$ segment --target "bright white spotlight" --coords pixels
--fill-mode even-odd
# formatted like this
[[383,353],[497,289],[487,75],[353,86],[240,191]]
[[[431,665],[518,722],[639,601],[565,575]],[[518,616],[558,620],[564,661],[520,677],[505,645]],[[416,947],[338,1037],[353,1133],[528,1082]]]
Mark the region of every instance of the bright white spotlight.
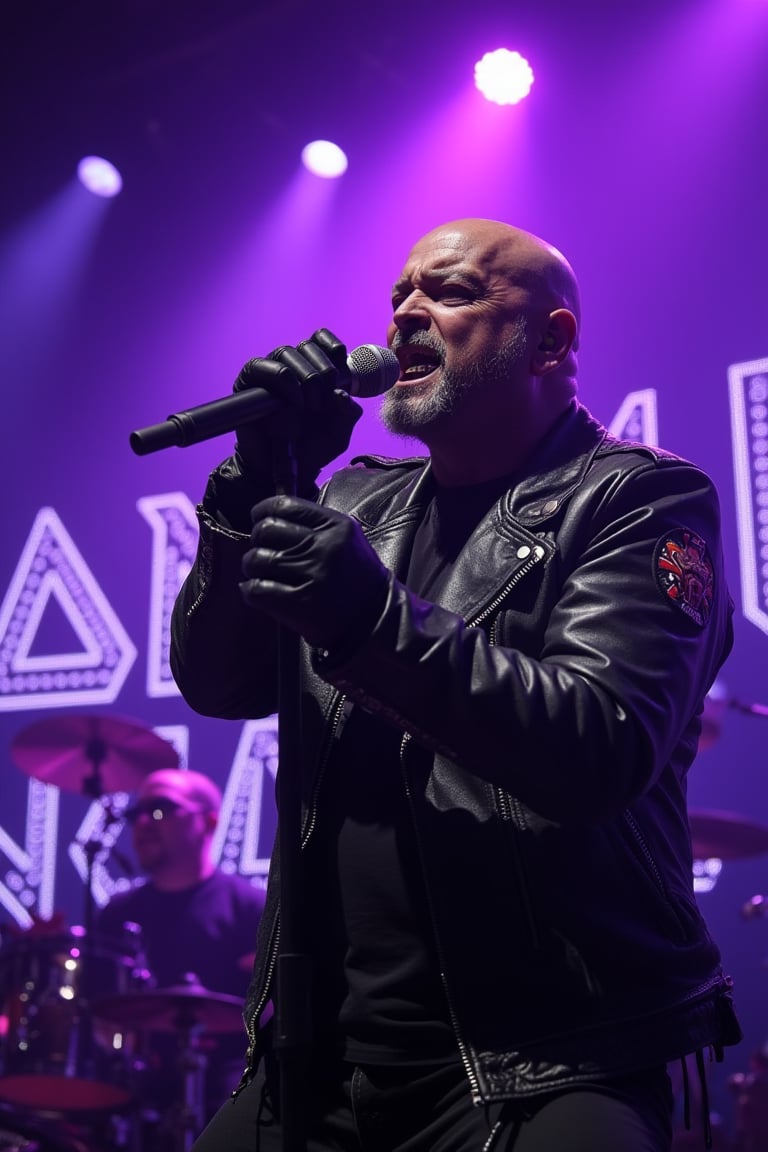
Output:
[[476,86],[486,99],[501,105],[515,104],[529,94],[534,78],[533,72],[528,62],[517,52],[502,48],[485,54],[476,64],[474,73]]
[[122,190],[122,178],[116,167],[104,158],[92,155],[81,159],[77,169],[78,177],[85,188],[93,194],[103,197],[114,197]]
[[329,141],[317,140],[306,145],[301,154],[303,163],[308,170],[316,175],[326,178],[335,178],[340,176],[346,171],[348,164],[347,157],[340,147]]

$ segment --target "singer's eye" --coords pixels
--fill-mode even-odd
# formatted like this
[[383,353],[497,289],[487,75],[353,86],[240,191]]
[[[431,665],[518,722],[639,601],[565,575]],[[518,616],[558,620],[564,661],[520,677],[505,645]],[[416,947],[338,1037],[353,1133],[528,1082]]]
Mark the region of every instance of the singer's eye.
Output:
[[443,303],[449,303],[453,302],[462,303],[475,299],[478,293],[474,288],[464,284],[452,282],[443,284],[433,292],[433,297]]
[[461,305],[468,303],[472,298],[468,293],[464,294],[453,291],[442,293],[438,298],[440,303],[448,306]]

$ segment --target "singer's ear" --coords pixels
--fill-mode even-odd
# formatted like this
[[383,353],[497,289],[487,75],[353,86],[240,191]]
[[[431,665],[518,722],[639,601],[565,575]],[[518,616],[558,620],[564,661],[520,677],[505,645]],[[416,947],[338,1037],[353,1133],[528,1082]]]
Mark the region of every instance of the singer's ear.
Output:
[[346,346],[327,328],[320,328],[314,332],[309,341],[320,347],[330,359],[337,370],[345,376],[348,371]]
[[554,310],[548,317],[546,330],[542,333],[538,344],[533,350],[531,358],[531,370],[534,375],[543,376],[559,367],[576,344],[577,338],[577,320],[570,310],[562,308]]

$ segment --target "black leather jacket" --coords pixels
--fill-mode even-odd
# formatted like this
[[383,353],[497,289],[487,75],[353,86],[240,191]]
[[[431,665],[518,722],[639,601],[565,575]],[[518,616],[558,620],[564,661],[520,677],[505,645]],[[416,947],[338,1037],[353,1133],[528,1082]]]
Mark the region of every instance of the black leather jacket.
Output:
[[[483,518],[457,561],[440,606],[423,602],[401,583],[412,539],[433,487],[428,461],[369,458],[336,474],[318,498],[356,517],[392,575],[389,600],[373,631],[345,652],[302,651],[305,839],[324,817],[317,790],[335,733],[351,701],[384,715],[402,731],[401,768],[421,851],[442,977],[456,1036],[475,1102],[532,1094],[660,1063],[712,1044],[716,1049],[740,1040],[727,977],[692,894],[692,858],[685,802],[685,775],[696,753],[703,699],[732,643],[731,605],[723,569],[717,496],[709,479],[696,466],[657,449],[615,440],[579,405],[574,405],[546,439],[525,477]],[[201,510],[199,558],[177,602],[173,629],[172,670],[188,703],[201,713],[234,718],[268,715],[277,709],[273,625],[241,602],[236,587],[247,542],[243,482],[230,461],[212,475]],[[253,1062],[258,1058],[257,1031],[270,991],[279,942],[275,853],[246,1014]]]

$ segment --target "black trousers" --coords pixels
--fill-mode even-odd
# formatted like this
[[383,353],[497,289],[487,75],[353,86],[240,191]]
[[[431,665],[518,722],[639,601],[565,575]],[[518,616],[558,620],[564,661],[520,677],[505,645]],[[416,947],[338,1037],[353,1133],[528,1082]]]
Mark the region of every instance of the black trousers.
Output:
[[[337,1076],[317,1074],[307,1081],[303,1099],[306,1118],[306,1152],[669,1152],[671,1141],[672,1092],[665,1067],[595,1085],[564,1090],[521,1103],[511,1102],[480,1108],[472,1104],[465,1070],[458,1064],[425,1067],[383,1067],[343,1065]],[[281,1152],[283,1136],[274,1101],[278,1098],[274,1076],[262,1073],[220,1109],[192,1147],[194,1152]]]

